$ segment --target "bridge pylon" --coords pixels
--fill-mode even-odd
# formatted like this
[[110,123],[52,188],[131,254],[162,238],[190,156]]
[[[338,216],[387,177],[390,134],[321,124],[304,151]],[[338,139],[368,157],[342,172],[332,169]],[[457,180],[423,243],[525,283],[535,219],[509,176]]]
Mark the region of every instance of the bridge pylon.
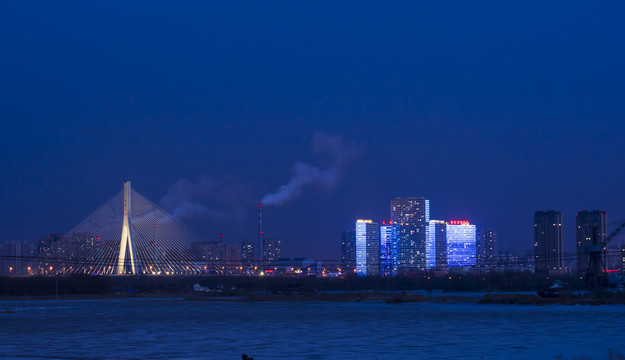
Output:
[[128,252],[130,273],[133,275],[137,274],[136,256],[134,242],[132,227],[131,208],[131,181],[124,181],[123,208],[123,221],[119,256],[118,257],[117,274],[120,275],[126,274],[126,257]]

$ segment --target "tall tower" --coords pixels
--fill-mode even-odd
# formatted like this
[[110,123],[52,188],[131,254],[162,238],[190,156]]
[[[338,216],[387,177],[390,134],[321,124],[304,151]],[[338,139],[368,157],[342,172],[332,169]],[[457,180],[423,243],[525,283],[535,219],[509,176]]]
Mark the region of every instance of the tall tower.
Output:
[[263,239],[262,218],[262,205],[260,202],[258,205],[259,216],[258,227],[258,235],[257,252],[257,260],[262,261],[263,259]]
[[426,248],[426,267],[429,269],[443,270],[447,268],[447,243],[446,222],[441,220],[429,220],[429,230]]
[[550,270],[561,270],[563,266],[562,237],[562,212],[552,210],[550,211],[537,211],[534,215],[534,241],[535,271],[538,273],[549,273]]
[[130,259],[130,268],[131,274],[136,275],[137,272],[136,267],[136,256],[134,246],[134,239],[132,230],[131,211],[131,182],[129,181],[124,182],[123,213],[123,221],[121,238],[120,249],[118,259],[117,274],[121,275],[125,274],[125,264],[127,251]]
[[429,200],[422,197],[409,197],[407,198],[396,198],[391,201],[391,221],[397,226],[398,236],[398,270],[400,273],[410,271],[426,269],[426,251],[427,233],[429,232],[430,206]]
[[357,275],[362,276],[378,276],[379,274],[380,245],[379,228],[377,223],[375,223],[371,220],[364,220],[360,219],[356,221],[355,231],[356,245],[356,261]]
[[479,233],[477,241],[477,265],[480,266],[491,267],[496,265],[497,247],[497,234],[495,230],[491,228],[486,228]]
[[352,231],[343,232],[341,236],[342,252],[342,265],[345,274],[353,274],[355,270],[356,266],[356,249],[355,230],[350,230]]

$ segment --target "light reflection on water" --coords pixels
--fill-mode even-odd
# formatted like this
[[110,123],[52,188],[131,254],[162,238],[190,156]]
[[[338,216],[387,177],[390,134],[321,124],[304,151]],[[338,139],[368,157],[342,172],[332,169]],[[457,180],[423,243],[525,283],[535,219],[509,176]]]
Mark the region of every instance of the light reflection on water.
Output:
[[131,299],[125,300],[27,301],[0,301],[0,310],[13,309],[15,314],[0,314],[0,358],[123,359],[241,359],[241,354],[246,353],[258,360],[267,359],[451,359],[555,359],[558,354],[568,358],[587,356],[607,358],[608,349],[624,352],[622,329],[625,306],[537,306],[417,303],[391,304],[368,302],[193,302],[177,299]]

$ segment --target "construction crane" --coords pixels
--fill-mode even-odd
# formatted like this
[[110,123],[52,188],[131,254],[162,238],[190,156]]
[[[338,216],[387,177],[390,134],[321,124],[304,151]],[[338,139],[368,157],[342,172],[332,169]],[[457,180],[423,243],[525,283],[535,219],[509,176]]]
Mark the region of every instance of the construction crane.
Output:
[[585,249],[589,256],[589,260],[586,271],[586,287],[590,288],[605,287],[608,282],[608,276],[605,259],[605,252],[608,244],[625,226],[625,222],[622,223],[602,241],[600,240],[599,229],[595,226],[593,229],[592,245],[586,246]]

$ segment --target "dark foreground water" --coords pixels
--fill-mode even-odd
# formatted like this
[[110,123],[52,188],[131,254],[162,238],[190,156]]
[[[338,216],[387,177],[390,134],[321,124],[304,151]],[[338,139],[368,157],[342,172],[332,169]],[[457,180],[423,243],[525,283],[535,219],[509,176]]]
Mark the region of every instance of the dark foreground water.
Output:
[[0,314],[0,359],[48,358],[77,359],[239,359],[244,352],[258,360],[269,359],[554,359],[560,355],[566,358],[591,357],[595,359],[608,359],[608,349],[625,353],[625,306],[538,306],[416,303],[411,304],[302,302],[192,302],[173,299],[131,299],[127,300],[23,301],[0,301],[0,312],[7,308],[14,310],[14,314]]

